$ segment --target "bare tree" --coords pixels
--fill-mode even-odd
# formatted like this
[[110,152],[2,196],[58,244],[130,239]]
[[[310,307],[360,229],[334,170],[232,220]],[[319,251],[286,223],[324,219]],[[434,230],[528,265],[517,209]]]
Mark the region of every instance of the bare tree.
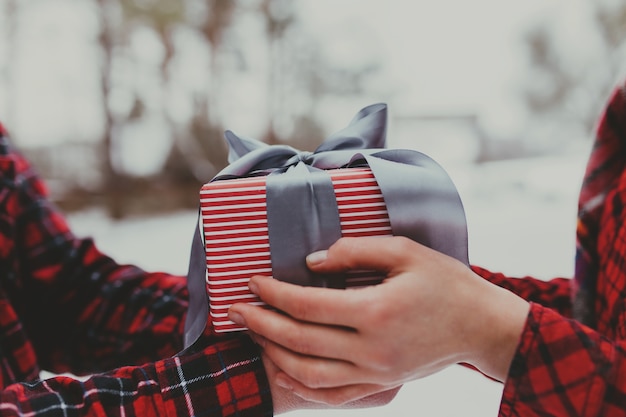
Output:
[[113,62],[114,41],[112,19],[112,9],[115,5],[113,0],[95,0],[99,9],[100,25],[98,40],[101,52],[100,79],[100,89],[104,123],[102,134],[100,142],[102,147],[102,167],[104,182],[103,186],[106,204],[110,217],[119,218],[123,216],[123,191],[124,181],[114,164],[114,152],[113,135],[114,119],[109,104]]
[[270,70],[268,76],[268,100],[267,104],[268,114],[268,124],[266,132],[264,136],[264,141],[271,144],[280,142],[276,129],[276,125],[279,119],[285,116],[285,109],[283,105],[285,96],[283,85],[285,53],[284,36],[288,29],[295,22],[295,13],[294,4],[288,0],[262,0],[260,7],[261,15],[264,17],[269,54]]
[[[589,28],[586,32],[584,27],[578,28],[580,36],[590,39],[597,39],[599,44],[588,50],[573,44],[569,45],[557,42],[558,35],[556,26],[550,23],[541,23],[531,28],[525,37],[530,66],[530,70],[523,87],[523,97],[530,112],[536,120],[551,118],[562,126],[577,126],[580,132],[588,135],[595,125],[600,107],[616,81],[616,77],[623,74],[625,68],[623,63],[626,56],[626,2],[604,2],[591,2],[592,13],[588,14],[590,20]],[[571,61],[580,62],[582,57],[586,65],[571,65]],[[573,43],[579,39],[570,37]]]
[[160,65],[160,70],[163,84],[167,85],[170,79],[169,68],[171,62],[176,53],[175,46],[173,39],[173,33],[177,26],[186,24],[186,0],[157,0],[149,2],[133,0],[118,0],[122,8],[124,22],[122,23],[132,30],[133,26],[145,25],[153,29],[157,35],[164,49],[164,53]]
[[[167,107],[172,80],[170,70],[172,61],[176,54],[176,46],[174,40],[174,33],[177,28],[186,24],[186,0],[159,0],[148,3],[134,0],[119,0],[122,6],[124,24],[130,32],[137,26],[146,26],[152,29],[158,37],[164,52],[159,67],[161,82],[159,89],[161,93],[159,106],[162,119],[166,121],[167,127],[172,143],[172,150],[181,146],[180,130],[171,117]],[[141,98],[137,98],[136,102],[144,109]],[[139,119],[144,115],[140,112]],[[185,157],[184,152],[180,156]]]
[[15,85],[13,81],[13,69],[16,57],[17,29],[19,15],[18,4],[17,0],[6,0],[5,5],[5,14],[4,18],[5,24],[5,38],[6,46],[5,63],[4,68],[0,68],[4,74],[4,79],[6,94],[4,98],[5,102],[5,113],[3,117],[7,123],[11,123],[15,118],[14,112],[15,106]]
[[[223,124],[220,106],[222,95],[221,85],[222,75],[222,60],[223,50],[227,41],[229,32],[232,28],[238,7],[238,2],[231,0],[207,0],[206,5],[207,12],[199,26],[199,30],[206,40],[210,49],[209,83],[203,95],[198,95],[195,99],[195,112],[191,122],[190,130],[192,143],[190,148],[200,150],[209,165],[195,164],[201,167],[199,171],[202,175],[211,177],[226,164],[227,151],[223,136]],[[232,50],[237,48],[231,45]]]
[[233,19],[237,6],[237,2],[232,0],[207,0],[207,6],[208,14],[200,26],[200,30],[209,44],[211,52],[210,69],[210,84],[208,87],[208,102],[209,120],[213,125],[221,125],[219,105],[221,93],[220,91],[221,67],[221,54],[227,33],[233,23]]

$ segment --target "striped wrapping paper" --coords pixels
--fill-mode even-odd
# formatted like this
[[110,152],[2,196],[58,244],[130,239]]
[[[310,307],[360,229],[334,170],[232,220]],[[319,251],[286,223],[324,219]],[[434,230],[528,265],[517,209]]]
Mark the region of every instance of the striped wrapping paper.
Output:
[[[211,182],[203,185],[200,196],[207,266],[207,289],[209,297],[211,319],[216,332],[246,330],[228,320],[227,313],[229,307],[235,302],[246,302],[258,305],[264,305],[246,286],[252,275],[272,275],[265,194],[265,176]],[[392,234],[389,220],[383,197],[374,176],[368,168],[345,168],[325,171],[331,176],[338,205],[342,236],[388,236]],[[352,272],[346,278],[346,287],[355,287],[379,283],[382,278],[370,271]]]

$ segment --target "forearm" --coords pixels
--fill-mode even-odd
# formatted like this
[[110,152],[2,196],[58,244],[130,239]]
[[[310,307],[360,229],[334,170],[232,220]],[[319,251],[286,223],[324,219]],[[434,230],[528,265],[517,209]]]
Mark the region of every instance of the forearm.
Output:
[[51,280],[42,279],[45,268],[35,271],[30,275],[35,277],[24,290],[13,294],[16,305],[28,306],[21,313],[23,321],[32,339],[42,366],[54,372],[69,372],[80,374],[99,372],[125,365],[140,364],[174,355],[182,348],[182,334],[187,305],[185,279],[161,273],[148,273],[136,267],[118,264],[98,251],[91,240],[74,240],[66,244],[73,248],[63,255],[62,269],[53,275]]
[[462,321],[466,334],[454,338],[458,351],[462,353],[465,346],[469,346],[469,351],[460,362],[469,364],[492,379],[499,381],[505,380],[512,360],[518,346],[521,334],[525,326],[529,308],[529,303],[518,296],[509,291],[486,282],[482,281],[484,289],[479,285],[475,287],[475,293],[468,296],[478,301],[467,312],[468,317]]
[[149,273],[133,266],[117,264],[114,260],[99,251],[91,239],[80,239],[72,233],[64,217],[48,198],[45,186],[24,158],[12,149],[6,138],[0,134],[0,161],[5,177],[6,203],[3,207],[6,223],[0,237],[4,253],[3,257],[9,266],[10,278],[5,281],[7,294],[19,310],[20,317],[35,347],[39,361],[45,368],[54,372],[93,373],[125,365],[144,363],[173,355],[182,348],[182,331],[188,300],[185,278],[161,273]]

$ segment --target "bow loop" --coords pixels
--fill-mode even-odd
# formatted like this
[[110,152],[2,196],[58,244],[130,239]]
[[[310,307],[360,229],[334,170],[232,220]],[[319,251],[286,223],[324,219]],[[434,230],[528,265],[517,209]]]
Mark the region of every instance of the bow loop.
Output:
[[228,162],[231,163],[252,151],[269,146],[263,142],[251,138],[247,138],[238,136],[233,132],[229,130],[225,130],[224,135],[229,147],[228,158]]
[[383,103],[377,103],[366,107],[360,110],[346,127],[330,136],[313,152],[300,151],[289,146],[283,145],[270,146],[258,140],[238,136],[230,130],[226,131],[224,135],[229,147],[229,165],[217,175],[214,179],[238,176],[242,176],[252,171],[261,171],[284,170],[302,161],[310,166],[326,169],[343,165],[347,162],[340,159],[345,156],[341,151],[347,151],[384,148],[386,143],[387,117],[387,105]]
[[329,150],[366,149],[378,149],[386,147],[386,136],[388,112],[386,103],[378,103],[367,106],[359,111],[345,128],[329,136],[324,143],[319,146],[316,152]]

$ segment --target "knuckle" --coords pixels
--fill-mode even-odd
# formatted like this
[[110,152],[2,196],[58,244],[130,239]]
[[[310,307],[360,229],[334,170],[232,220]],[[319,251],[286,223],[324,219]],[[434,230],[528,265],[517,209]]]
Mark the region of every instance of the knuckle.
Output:
[[339,252],[350,249],[353,243],[353,239],[348,237],[343,237],[335,242],[329,249],[332,252],[336,251]]
[[305,299],[299,300],[301,299],[293,299],[290,303],[289,310],[289,314],[293,317],[297,319],[307,321],[310,317],[311,312],[310,311],[310,307]]
[[285,345],[291,350],[300,354],[307,355],[312,353],[312,347],[308,339],[303,334],[301,329],[296,327],[285,333]]
[[314,389],[318,389],[322,387],[322,383],[321,383],[323,375],[320,371],[319,367],[315,366],[306,366],[302,373],[302,381],[301,379],[302,384],[309,388]]
[[390,243],[392,247],[396,253],[403,253],[410,250],[415,247],[415,242],[410,239],[406,237],[402,236],[395,236]]
[[279,331],[282,326],[282,323],[278,322],[273,318],[275,313],[265,309],[257,311],[246,310],[245,317],[245,324],[248,329],[260,335],[266,336],[267,335],[271,335]]
[[395,317],[396,312],[394,308],[395,304],[386,301],[381,297],[372,296],[368,301],[368,307],[365,313],[367,318],[367,322],[374,328],[386,329],[386,324]]
[[356,247],[357,242],[354,238],[350,237],[345,237],[340,239],[334,244],[330,247],[329,252],[333,255],[332,257],[337,260],[335,262],[342,268],[347,270],[355,268],[354,262],[352,261],[355,257],[355,254],[358,254],[359,250],[357,246]]

